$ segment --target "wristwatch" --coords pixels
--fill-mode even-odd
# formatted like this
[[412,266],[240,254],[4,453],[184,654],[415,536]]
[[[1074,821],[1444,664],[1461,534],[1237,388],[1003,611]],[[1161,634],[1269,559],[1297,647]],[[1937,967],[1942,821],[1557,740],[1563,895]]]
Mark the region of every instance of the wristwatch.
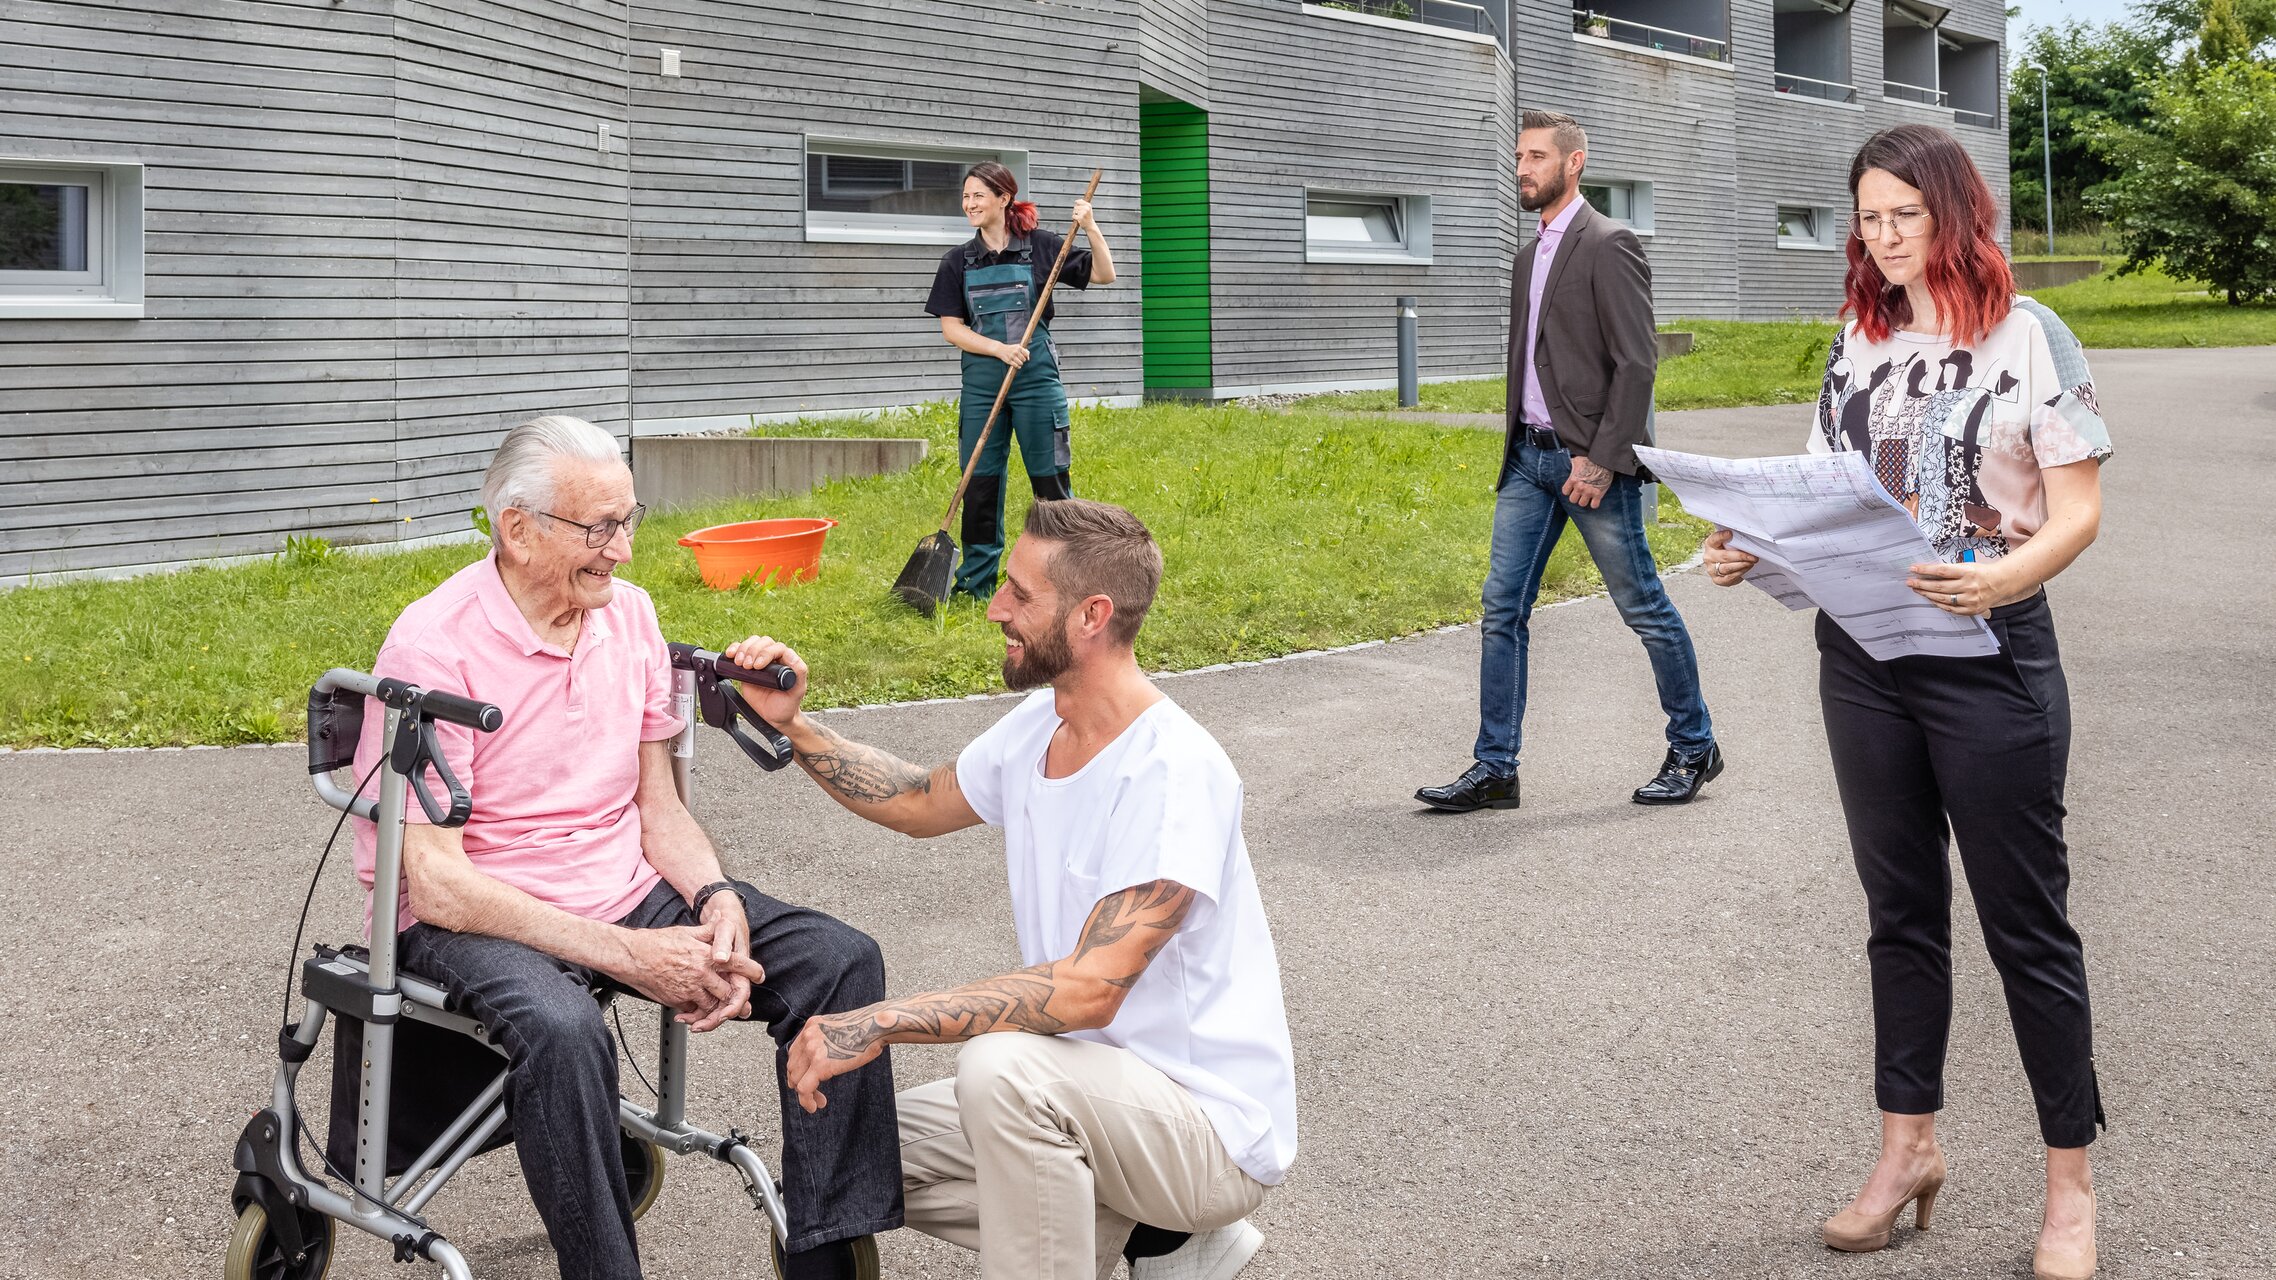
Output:
[[700,919],[707,901],[717,893],[733,891],[736,887],[732,881],[721,881],[709,884],[698,890],[692,900],[692,912]]

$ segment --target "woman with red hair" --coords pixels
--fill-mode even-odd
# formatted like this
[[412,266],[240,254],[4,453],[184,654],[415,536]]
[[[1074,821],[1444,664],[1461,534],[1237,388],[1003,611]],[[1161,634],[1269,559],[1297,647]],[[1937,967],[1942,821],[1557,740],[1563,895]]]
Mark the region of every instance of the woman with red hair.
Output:
[[[1907,1204],[1925,1230],[1947,1169],[1934,1133],[1952,1006],[1947,831],[1952,834],[2005,995],[2046,1147],[2046,1206],[2032,1266],[2041,1280],[2083,1280],[2095,1272],[2094,1201],[2087,1150],[2102,1122],[2081,940],[2067,918],[2068,861],[2062,826],[2071,715],[2045,585],[2095,540],[2100,514],[2099,466],[2112,452],[2079,342],[2048,308],[2019,295],[1998,241],[1999,206],[1961,144],[1947,131],[1912,124],[1874,134],[1853,160],[1845,327],[1833,343],[1809,449],[1865,452],[1880,483],[1916,517],[1938,559],[1913,566],[1907,586],[1950,614],[1986,618],[2000,651],[1989,657],[1910,656],[1877,662],[1823,612],[1816,623],[1823,715],[1856,865],[1868,900],[1881,1153],[1861,1192],[1822,1229],[1827,1246],[1853,1252],[1884,1248]],[[1734,586],[1756,562],[1718,529],[1704,556],[1713,582]]]
[[[943,256],[925,310],[939,320],[944,338],[961,351],[960,466],[969,462],[1004,380],[1006,365],[1017,370],[997,428],[991,433],[966,495],[955,591],[984,601],[994,595],[1003,546],[1002,511],[1011,437],[1016,435],[1034,495],[1040,500],[1071,497],[1068,403],[1050,330],[1056,303],[1047,303],[1031,343],[1021,345],[1035,300],[1040,298],[1063,239],[1039,227],[1036,205],[1018,199],[1018,179],[1005,165],[990,160],[973,165],[963,182],[962,209],[976,236]],[[1058,274],[1059,283],[1079,289],[1109,284],[1116,278],[1110,251],[1087,200],[1076,200],[1072,213],[1090,248],[1069,250]]]

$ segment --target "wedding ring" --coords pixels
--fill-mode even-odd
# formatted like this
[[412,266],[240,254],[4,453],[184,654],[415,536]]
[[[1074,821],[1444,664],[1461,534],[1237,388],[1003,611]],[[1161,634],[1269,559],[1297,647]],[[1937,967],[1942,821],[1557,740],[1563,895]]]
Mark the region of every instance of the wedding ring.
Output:
[[1959,602],[1959,596],[1956,594],[1952,594],[1947,597],[1951,606],[1957,606]]

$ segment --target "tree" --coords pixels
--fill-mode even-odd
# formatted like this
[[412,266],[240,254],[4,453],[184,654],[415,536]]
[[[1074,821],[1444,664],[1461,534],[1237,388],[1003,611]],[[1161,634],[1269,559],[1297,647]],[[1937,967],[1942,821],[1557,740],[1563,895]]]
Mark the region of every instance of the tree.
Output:
[[[2166,57],[2178,57],[2186,51],[2200,51],[2216,8],[2224,7],[2223,0],[2138,0],[2132,7],[2133,20],[2130,25]],[[2220,24],[2226,28],[2233,23],[2247,56],[2266,56],[2265,49],[2276,37],[2276,0],[2227,0]],[[2204,60],[2206,65],[2217,65],[2230,59],[2225,55]]]
[[2160,80],[2150,96],[2150,121],[2139,125],[2108,123],[2093,132],[2094,149],[2119,175],[2100,187],[2090,203],[2111,218],[2127,254],[2120,272],[2138,271],[2160,261],[2175,277],[2203,281],[2224,292],[2232,306],[2276,295],[2276,68],[2250,58],[2236,58],[2215,66],[2179,69]]
[[2143,28],[2115,23],[2096,26],[2074,21],[2057,26],[2032,28],[2009,80],[2009,111],[2012,206],[2021,221],[2038,222],[2046,199],[2042,176],[2040,78],[2028,65],[2047,68],[2048,131],[2052,144],[2057,228],[2072,228],[2088,215],[2085,194],[2117,174],[2090,146],[2087,137],[2106,120],[2136,126],[2148,122],[2150,85],[2164,69],[2162,43]]

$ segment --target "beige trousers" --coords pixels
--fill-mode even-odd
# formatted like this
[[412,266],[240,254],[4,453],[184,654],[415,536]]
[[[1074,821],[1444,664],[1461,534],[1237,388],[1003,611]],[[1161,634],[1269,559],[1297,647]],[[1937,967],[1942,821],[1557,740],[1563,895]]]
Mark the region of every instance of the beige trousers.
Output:
[[1198,1233],[1244,1219],[1260,1205],[1268,1189],[1233,1163],[1209,1121],[1183,1088],[1127,1050],[1066,1037],[1001,1032],[981,1035],[961,1048],[956,1075],[897,1095],[907,1226],[980,1253],[982,1280],[1091,1280],[1109,1275],[1135,1222]]

